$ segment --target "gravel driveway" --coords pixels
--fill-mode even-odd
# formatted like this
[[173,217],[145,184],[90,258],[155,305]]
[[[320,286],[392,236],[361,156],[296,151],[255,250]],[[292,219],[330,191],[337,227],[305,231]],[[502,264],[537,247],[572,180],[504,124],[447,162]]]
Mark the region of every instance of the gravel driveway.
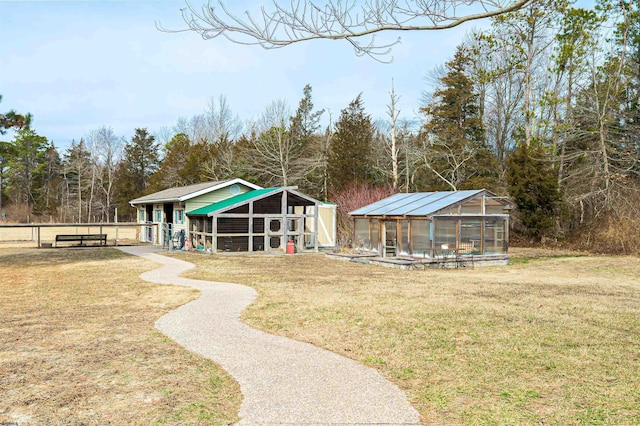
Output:
[[154,253],[154,247],[118,247],[127,253],[144,257],[164,266],[141,275],[142,279],[150,282],[185,286],[201,290],[200,297],[163,316],[155,324],[157,329],[186,348],[218,363],[239,383],[244,398],[239,415],[241,420],[237,425],[419,425],[419,415],[408,402],[403,392],[372,369],[351,360],[312,345],[273,335],[252,328],[239,321],[240,314],[256,297],[256,290],[243,285],[187,279],[179,277],[181,273],[194,267],[193,264]]

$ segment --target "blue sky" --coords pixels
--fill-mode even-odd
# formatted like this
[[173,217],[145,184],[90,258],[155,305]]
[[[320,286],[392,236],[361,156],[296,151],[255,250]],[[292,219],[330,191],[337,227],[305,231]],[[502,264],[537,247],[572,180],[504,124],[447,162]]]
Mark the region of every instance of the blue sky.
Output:
[[[244,120],[256,119],[269,103],[277,99],[285,99],[294,111],[307,83],[312,85],[314,106],[330,111],[335,121],[341,110],[362,91],[366,110],[376,119],[385,119],[392,77],[400,100],[401,117],[416,118],[422,92],[428,87],[423,78],[428,71],[450,59],[468,30],[488,23],[478,22],[447,31],[390,33],[382,36],[388,41],[402,35],[402,43],[394,48],[392,64],[384,64],[367,57],[357,57],[348,43],[341,41],[313,41],[267,51],[257,46],[243,46],[221,39],[204,41],[194,32],[166,33],[156,30],[155,21],[169,28],[184,28],[179,9],[185,6],[183,0],[37,1],[0,1],[0,92],[3,96],[0,113],[14,108],[19,113],[31,112],[34,117],[33,128],[64,150],[73,138],[77,140],[101,126],[111,126],[118,135],[130,139],[136,127],[146,127],[152,133],[175,124],[178,118],[202,113],[211,99],[224,95],[234,113]],[[269,2],[226,1],[240,9],[257,10],[249,3],[269,5]],[[200,4],[205,0],[192,0],[192,4]]]

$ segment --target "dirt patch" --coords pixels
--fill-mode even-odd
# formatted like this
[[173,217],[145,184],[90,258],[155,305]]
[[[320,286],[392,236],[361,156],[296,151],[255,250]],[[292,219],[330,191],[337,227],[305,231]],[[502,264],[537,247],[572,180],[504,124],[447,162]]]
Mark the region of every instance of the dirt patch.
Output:
[[0,328],[0,423],[39,424],[228,424],[236,420],[241,398],[238,385],[215,364],[188,352],[155,330],[154,321],[170,310],[198,296],[196,292],[185,288],[149,284],[137,279],[139,274],[154,267],[153,263],[126,255],[115,249],[82,249],[44,250],[0,248],[0,308],[4,316]]

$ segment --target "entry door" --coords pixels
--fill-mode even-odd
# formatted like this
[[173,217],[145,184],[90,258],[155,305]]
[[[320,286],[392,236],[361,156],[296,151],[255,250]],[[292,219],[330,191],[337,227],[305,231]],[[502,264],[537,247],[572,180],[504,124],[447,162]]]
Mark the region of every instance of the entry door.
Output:
[[397,221],[384,221],[385,234],[385,238],[383,242],[384,249],[383,254],[384,257],[391,257],[396,256],[397,240]]

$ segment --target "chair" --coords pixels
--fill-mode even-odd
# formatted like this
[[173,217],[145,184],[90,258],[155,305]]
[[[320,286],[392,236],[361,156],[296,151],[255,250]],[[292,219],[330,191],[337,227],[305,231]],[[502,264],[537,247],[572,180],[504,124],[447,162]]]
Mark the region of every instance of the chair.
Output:
[[474,258],[475,244],[474,240],[469,242],[460,242],[456,254],[456,267],[466,267],[468,262],[470,261],[473,268],[474,264]]

